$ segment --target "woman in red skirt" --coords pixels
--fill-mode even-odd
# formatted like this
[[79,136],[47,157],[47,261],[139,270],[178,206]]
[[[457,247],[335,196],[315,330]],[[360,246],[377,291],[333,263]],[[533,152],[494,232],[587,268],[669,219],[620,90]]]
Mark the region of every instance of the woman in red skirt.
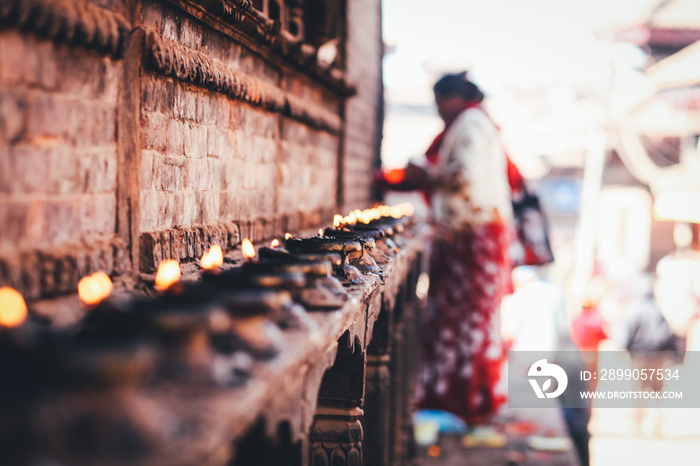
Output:
[[508,257],[512,212],[507,160],[500,141],[497,129],[480,106],[484,94],[462,74],[444,76],[434,87],[438,111],[445,124],[445,130],[436,137],[422,163],[411,163],[406,168],[403,186],[424,186],[431,206],[431,215],[435,230],[429,269],[430,284],[427,308],[421,318],[421,366],[419,370],[417,395],[420,409],[444,409],[459,416],[470,425],[485,423],[505,400],[505,388],[498,383],[506,352],[500,337],[499,306],[507,285],[507,277],[510,272]]

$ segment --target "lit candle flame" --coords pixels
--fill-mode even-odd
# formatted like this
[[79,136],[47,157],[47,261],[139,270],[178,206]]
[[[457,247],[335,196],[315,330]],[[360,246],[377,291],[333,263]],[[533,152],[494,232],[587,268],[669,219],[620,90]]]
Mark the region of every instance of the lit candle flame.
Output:
[[280,246],[280,243],[278,239],[273,239],[271,242],[270,247],[274,249],[275,248]]
[[175,260],[169,259],[161,262],[158,268],[154,287],[160,291],[164,291],[167,289],[179,280],[181,275],[180,264]]
[[215,244],[210,247],[209,251],[202,256],[201,263],[202,268],[206,270],[210,270],[221,267],[223,263],[223,251],[220,245]]
[[96,306],[110,295],[113,289],[113,285],[111,280],[108,275],[103,272],[96,272],[96,273],[82,278],[78,284],[78,294],[83,307],[90,309]]
[[285,240],[289,240],[292,236],[292,234],[287,232],[284,237],[285,237]]
[[339,229],[343,223],[344,219],[343,216],[336,214],[334,217],[333,221],[333,225],[334,229]]
[[247,238],[246,238],[242,240],[241,246],[242,252],[244,257],[248,260],[249,260],[253,259],[256,255],[255,247],[253,245],[251,241]]
[[323,234],[323,230],[321,227],[319,230],[319,236],[324,236]]
[[27,316],[27,306],[21,294],[13,288],[7,287],[2,287],[0,290],[0,325],[7,327],[15,327],[23,323]]

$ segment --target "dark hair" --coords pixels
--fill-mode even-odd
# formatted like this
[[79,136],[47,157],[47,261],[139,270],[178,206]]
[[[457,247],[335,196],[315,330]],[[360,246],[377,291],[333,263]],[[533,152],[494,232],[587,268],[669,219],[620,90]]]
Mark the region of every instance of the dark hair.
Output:
[[460,96],[465,100],[471,102],[480,102],[484,99],[484,95],[475,84],[468,80],[466,72],[454,74],[447,74],[437,81],[433,89],[436,97],[447,97]]

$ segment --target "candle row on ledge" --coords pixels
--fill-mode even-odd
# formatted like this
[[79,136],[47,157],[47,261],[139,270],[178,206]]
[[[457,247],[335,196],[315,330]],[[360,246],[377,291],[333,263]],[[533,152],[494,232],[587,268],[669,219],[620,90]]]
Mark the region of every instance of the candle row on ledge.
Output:
[[[393,206],[382,205],[369,209],[352,211],[346,217],[336,213],[333,222],[333,230],[325,232],[320,228],[318,237],[337,236],[337,231],[342,231],[357,225],[369,226],[373,222],[389,218],[397,219],[413,216],[413,206],[409,203],[405,203]],[[88,311],[93,309],[112,294],[113,286],[112,282],[108,275],[103,272],[97,272],[81,279],[78,285],[78,295],[82,307]],[[28,316],[27,304],[20,293],[11,287],[0,287],[0,327],[10,328],[22,325]],[[154,288],[160,292],[164,292],[180,280],[181,276],[180,264],[176,260],[168,259],[162,261],[158,268]],[[200,264],[205,271],[213,271],[223,266],[224,256],[221,245],[215,244],[202,256]],[[256,259],[256,251],[251,241],[246,238],[241,241],[241,251],[247,263]],[[270,245],[270,249],[283,248],[279,239],[273,239]],[[290,233],[286,233],[284,237],[285,243],[293,238]]]

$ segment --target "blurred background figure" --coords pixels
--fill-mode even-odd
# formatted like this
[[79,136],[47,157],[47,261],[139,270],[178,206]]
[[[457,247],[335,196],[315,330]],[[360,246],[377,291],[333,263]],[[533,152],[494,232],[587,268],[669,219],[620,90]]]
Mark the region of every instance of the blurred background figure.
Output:
[[[643,369],[660,370],[668,367],[670,362],[681,362],[685,349],[685,339],[676,335],[659,309],[653,294],[654,286],[654,280],[649,274],[637,278],[637,286],[627,306],[626,315],[617,337],[619,347],[623,348],[630,353],[632,369]],[[645,406],[646,400],[639,400],[640,404],[635,411],[635,423],[638,434],[643,431],[643,423],[647,414],[651,414],[654,418],[652,430],[657,436],[662,433],[663,411],[659,400],[653,398],[651,406]],[[661,391],[664,386],[664,380],[656,377],[636,379],[640,391]],[[647,410],[648,407],[657,409]]]
[[[513,294],[504,298],[502,305],[502,333],[511,351],[534,351],[551,353],[549,357],[569,373],[575,374],[585,369],[583,360],[570,336],[570,321],[561,287],[549,280],[547,267],[520,266],[512,271]],[[567,390],[562,396],[562,413],[581,466],[589,466],[589,445],[590,435],[588,428],[591,414],[590,406],[583,408],[569,408],[566,404],[580,404],[580,400],[571,399],[567,401],[567,397],[575,397],[580,391],[591,389],[578,378],[571,378]],[[563,358],[557,358],[561,354],[567,355]]]
[[[580,314],[573,319],[571,325],[571,336],[573,341],[581,352],[587,370],[593,372],[597,372],[598,368],[598,352],[600,344],[608,338],[607,324],[603,317],[599,311],[598,306],[604,285],[604,282],[599,278],[592,281],[586,296],[582,304]],[[596,384],[595,380],[591,382],[591,389],[595,389]]]

